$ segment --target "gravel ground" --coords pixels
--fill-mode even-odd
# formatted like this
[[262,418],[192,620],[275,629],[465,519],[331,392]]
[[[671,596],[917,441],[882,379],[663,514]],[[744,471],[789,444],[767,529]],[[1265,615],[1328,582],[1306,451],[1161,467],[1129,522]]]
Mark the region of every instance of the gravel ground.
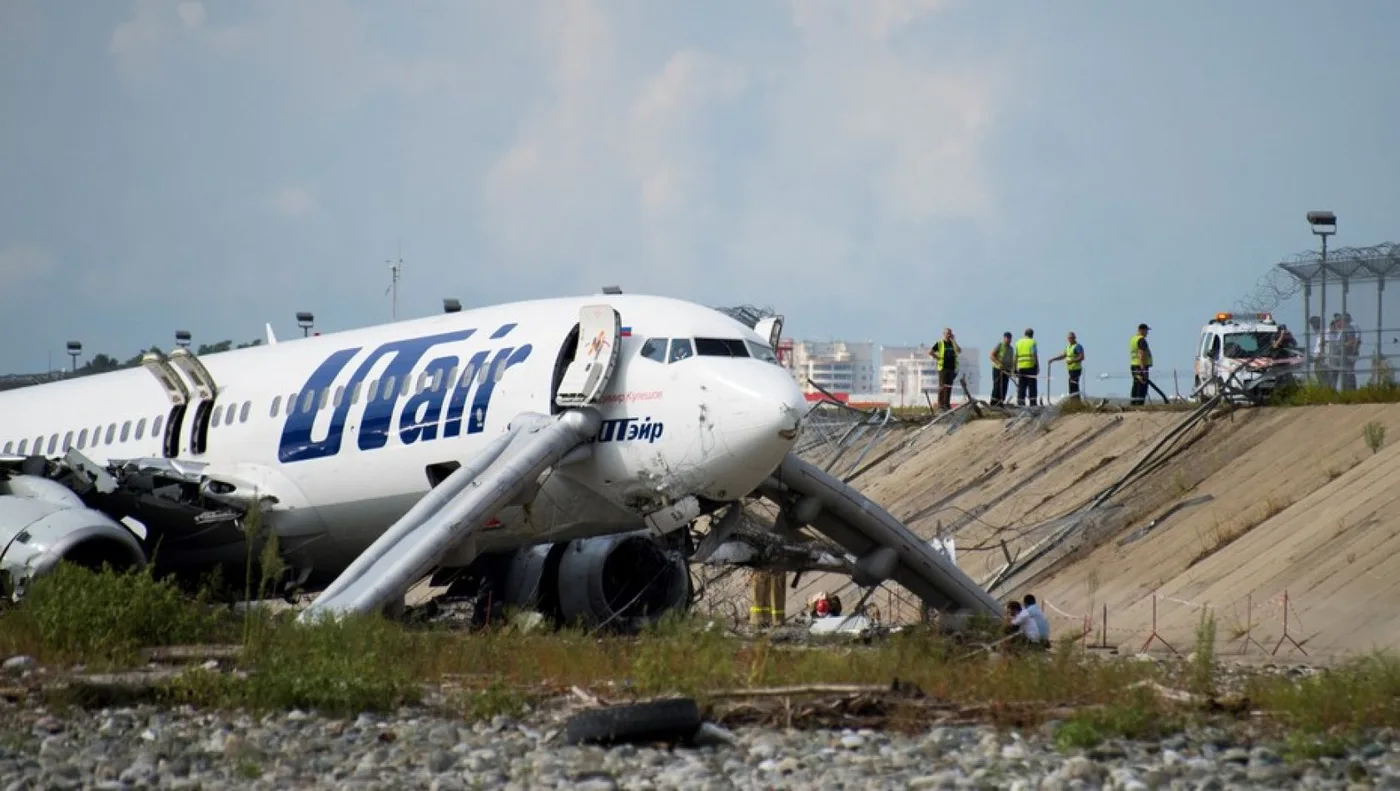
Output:
[[0,701],[0,789],[134,788],[432,788],[722,789],[727,788],[1189,788],[1400,788],[1400,743],[1383,733],[1345,758],[1288,763],[1268,748],[1236,742],[1222,731],[1190,733],[1155,743],[1110,743],[1085,752],[1062,754],[1053,749],[1048,727],[1019,735],[982,727],[936,728],[913,737],[872,731],[789,731],[743,728],[713,746],[682,748],[565,746],[560,719],[542,714],[523,722],[501,717],[475,725],[416,710],[333,720],[296,711],[264,717],[141,707],[55,713]]

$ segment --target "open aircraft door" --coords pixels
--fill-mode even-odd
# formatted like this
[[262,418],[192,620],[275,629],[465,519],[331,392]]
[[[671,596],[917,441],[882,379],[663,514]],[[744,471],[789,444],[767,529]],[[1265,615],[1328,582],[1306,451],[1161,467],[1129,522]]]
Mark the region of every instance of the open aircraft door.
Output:
[[169,354],[169,361],[188,378],[194,387],[194,392],[199,400],[196,404],[190,428],[190,450],[192,454],[202,454],[206,449],[208,432],[218,392],[218,388],[209,371],[198,358],[186,348],[180,346]]
[[163,456],[170,458],[178,456],[180,430],[189,397],[189,392],[179,375],[166,357],[156,352],[148,352],[142,356],[141,363],[160,383],[172,405],[166,424],[163,441]]
[[780,339],[784,318],[779,316],[770,316],[759,319],[754,328],[755,332],[767,340],[769,347],[776,350]]
[[567,368],[555,396],[555,403],[561,407],[581,407],[596,403],[608,385],[619,356],[621,327],[620,315],[609,305],[591,305],[580,308],[578,344],[574,359]]

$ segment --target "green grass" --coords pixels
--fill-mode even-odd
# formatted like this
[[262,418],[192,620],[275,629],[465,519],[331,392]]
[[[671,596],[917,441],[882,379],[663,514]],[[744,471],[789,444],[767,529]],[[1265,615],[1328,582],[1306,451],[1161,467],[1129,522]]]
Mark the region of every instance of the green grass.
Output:
[[[581,631],[529,632],[503,627],[470,633],[404,625],[377,617],[358,617],[313,625],[296,624],[290,613],[274,614],[257,608],[247,617],[204,597],[188,597],[144,571],[118,574],[65,567],[37,581],[21,605],[0,612],[0,657],[23,653],[43,660],[54,677],[76,663],[92,670],[143,666],[142,647],[176,644],[235,643],[243,647],[232,674],[194,668],[155,689],[156,701],[259,712],[297,708],[345,717],[422,702],[430,689],[442,690],[446,705],[468,720],[521,714],[542,700],[579,686],[609,700],[676,694],[694,695],[703,705],[717,702],[719,690],[825,683],[890,685],[894,680],[919,687],[926,703],[963,708],[997,724],[1024,726],[1059,717],[1055,740],[1064,749],[1084,748],[1112,738],[1150,738],[1220,714],[1158,695],[1159,684],[1209,699],[1218,694],[1214,617],[1202,615],[1193,660],[1168,666],[1088,655],[1072,640],[1062,640],[1051,654],[989,656],[975,647],[915,628],[866,645],[842,641],[824,645],[797,645],[740,639],[695,618],[671,617],[638,635],[597,637]],[[1287,753],[1302,757],[1330,755],[1369,728],[1400,727],[1400,659],[1377,655],[1301,681],[1264,676],[1249,680],[1243,694],[1276,727]],[[927,709],[910,703],[905,724],[927,728]]]
[[1387,381],[1362,386],[1354,390],[1340,391],[1313,381],[1309,381],[1290,387],[1281,387],[1273,393],[1270,404],[1282,406],[1300,406],[1338,404],[1381,404],[1400,403],[1400,385]]

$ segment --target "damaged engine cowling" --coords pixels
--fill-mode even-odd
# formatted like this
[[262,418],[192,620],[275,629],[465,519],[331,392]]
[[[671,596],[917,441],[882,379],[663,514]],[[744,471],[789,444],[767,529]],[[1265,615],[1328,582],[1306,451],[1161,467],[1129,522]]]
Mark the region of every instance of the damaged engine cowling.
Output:
[[530,546],[507,553],[489,553],[477,558],[447,594],[449,598],[469,592],[477,598],[478,619],[501,616],[511,609],[535,610],[562,625],[593,627],[606,626],[627,629],[660,619],[665,613],[690,606],[691,584],[688,567],[680,552],[660,544],[644,531]]
[[106,564],[118,571],[145,565],[147,558],[139,540],[131,530],[102,512],[87,507],[79,496],[60,483],[41,477],[0,472],[0,586],[16,601],[22,596],[32,580],[50,571],[61,560],[96,570]]

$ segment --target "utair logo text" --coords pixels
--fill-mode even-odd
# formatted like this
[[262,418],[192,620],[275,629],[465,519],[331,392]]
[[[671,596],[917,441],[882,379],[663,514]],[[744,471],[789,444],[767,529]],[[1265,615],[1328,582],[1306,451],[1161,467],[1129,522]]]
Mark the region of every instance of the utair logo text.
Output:
[[[295,405],[285,421],[278,450],[279,462],[288,463],[333,456],[340,452],[352,411],[362,410],[355,435],[359,451],[384,448],[397,418],[399,440],[405,444],[483,432],[494,388],[506,370],[527,360],[533,350],[530,344],[475,351],[463,367],[459,356],[450,353],[434,358],[419,371],[419,362],[436,347],[464,342],[477,332],[473,328],[387,342],[363,358],[343,386],[342,397],[332,405],[329,394],[345,369],[364,347],[353,347],[333,352],[315,369],[296,396]],[[324,437],[314,437],[316,420],[323,403],[334,408]],[[518,325],[508,322],[489,335],[491,340],[503,339]],[[386,358],[389,362],[377,376],[378,387],[369,387],[366,379]],[[413,382],[418,374],[426,374],[430,386],[418,392]],[[456,382],[445,381],[454,370],[462,371]],[[307,393],[313,393],[310,410],[305,409]]]

